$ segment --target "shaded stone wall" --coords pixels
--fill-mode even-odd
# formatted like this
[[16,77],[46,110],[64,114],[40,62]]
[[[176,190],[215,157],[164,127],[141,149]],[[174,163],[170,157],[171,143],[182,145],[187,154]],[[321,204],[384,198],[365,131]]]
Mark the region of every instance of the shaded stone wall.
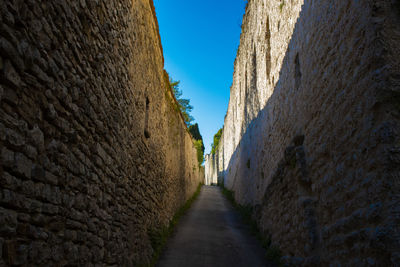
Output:
[[296,265],[341,264],[352,266],[394,266],[400,262],[399,209],[400,205],[399,164],[400,91],[399,87],[400,11],[398,1],[277,1],[253,0],[248,3],[243,22],[240,46],[236,58],[229,105],[217,158],[207,164],[221,164],[217,174],[223,177],[225,186],[234,191],[237,202],[254,206],[254,215],[262,232],[283,252],[285,261]]
[[64,265],[103,265],[126,266],[148,262],[152,252],[149,233],[167,224],[177,209],[192,195],[204,176],[204,171],[199,171],[195,147],[178,111],[163,69],[163,55],[152,1],[142,0],[102,1],[83,0],[79,1],[39,1],[11,0],[0,2],[0,223],[0,265],[33,265],[37,266]]

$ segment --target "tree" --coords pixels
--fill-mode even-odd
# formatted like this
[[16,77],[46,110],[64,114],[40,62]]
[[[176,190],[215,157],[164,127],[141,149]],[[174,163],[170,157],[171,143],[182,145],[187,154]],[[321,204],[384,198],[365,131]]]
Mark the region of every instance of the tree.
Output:
[[203,163],[204,159],[204,153],[205,149],[202,136],[201,135],[199,130],[198,123],[193,124],[195,125],[190,125],[189,127],[189,131],[192,136],[196,141],[195,142],[195,146],[197,150],[197,155],[199,163],[200,166]]
[[222,127],[214,136],[213,142],[211,146],[212,150],[211,148],[211,154],[215,154],[215,153],[217,149],[222,135],[223,129]]
[[194,143],[195,147],[197,151],[197,157],[199,165],[200,167],[204,160],[204,149],[203,151],[204,146],[202,140],[196,140]]
[[188,127],[189,127],[194,119],[190,114],[190,113],[193,109],[193,105],[190,105],[190,100],[188,99],[182,98],[182,91],[179,87],[179,85],[180,81],[175,81],[171,78],[169,78],[169,82],[172,89],[175,97],[178,103],[178,106],[183,116],[185,122]]
[[205,148],[204,146],[202,137],[199,130],[198,124],[190,125],[194,119],[189,113],[193,110],[193,106],[189,104],[191,103],[189,99],[182,98],[182,91],[179,87],[180,81],[175,81],[170,77],[166,71],[164,72],[166,79],[169,79],[169,84],[178,103],[178,107],[183,117],[184,121],[188,128],[190,133],[195,140],[194,144],[197,151],[197,155],[199,166],[203,163],[204,159],[204,152]]
[[189,131],[192,136],[195,140],[201,140],[202,142],[202,148],[203,154],[205,149],[203,142],[203,139],[201,135],[199,130],[198,123],[193,124],[195,125],[190,125],[189,127]]

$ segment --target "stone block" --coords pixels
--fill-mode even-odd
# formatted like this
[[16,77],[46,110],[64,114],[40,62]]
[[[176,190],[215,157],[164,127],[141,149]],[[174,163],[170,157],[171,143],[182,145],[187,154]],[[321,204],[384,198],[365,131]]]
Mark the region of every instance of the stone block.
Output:
[[10,150],[9,150],[5,147],[3,147],[1,151],[1,161],[3,166],[6,167],[11,168],[13,166],[14,160],[14,152]]
[[13,211],[1,208],[0,211],[0,232],[2,237],[11,236],[15,235],[17,226],[17,213]]
[[21,147],[25,144],[25,140],[23,136],[19,133],[9,128],[7,128],[6,131],[6,139],[9,144],[16,147]]
[[49,119],[54,120],[58,117],[56,116],[58,116],[53,104],[49,104],[47,108],[47,111],[46,115],[47,115]]
[[47,203],[43,204],[42,208],[42,212],[46,214],[53,215],[55,215],[59,213],[59,207],[55,205],[49,204],[45,204]]
[[45,174],[46,172],[43,167],[39,165],[33,164],[32,167],[31,173],[32,179],[34,179],[40,181],[45,181]]
[[[0,259],[4,258],[3,257],[3,250],[4,238],[1,238],[0,236]],[[1,264],[1,260],[0,262]]]
[[3,37],[1,37],[0,40],[0,54],[2,57],[10,59],[17,68],[22,71],[24,70],[24,63],[20,56],[19,56],[17,51],[13,45],[6,39]]
[[44,180],[48,183],[52,185],[57,185],[58,183],[58,177],[54,175],[50,172],[46,171],[44,176]]
[[[5,80],[9,86],[13,88],[15,90],[17,90],[21,88],[22,82],[20,75],[17,73],[12,64],[9,60],[7,60],[4,62],[3,71],[5,79]],[[16,104],[15,102],[16,102],[15,98],[11,98],[9,97],[10,93],[9,93],[5,95],[5,100],[11,100],[11,103]]]
[[0,178],[1,184],[3,188],[6,188],[15,191],[20,187],[21,183],[21,181],[7,172],[3,172],[3,173]]
[[30,179],[31,178],[32,162],[31,160],[21,153],[16,153],[15,156],[14,166],[13,167],[14,171],[22,175],[26,178]]
[[7,86],[8,87],[4,87],[4,90],[2,100],[5,101],[11,105],[13,105],[15,106],[19,104],[19,99],[17,94],[15,90],[16,89],[11,88]]
[[45,148],[44,145],[44,135],[40,128],[36,125],[35,125],[32,130],[29,131],[28,134],[30,141],[35,145],[39,152],[39,153],[43,152]]
[[21,242],[19,242],[15,240],[6,240],[3,246],[3,250],[4,256],[7,260],[8,264],[15,266],[26,264],[28,259],[29,247],[28,245]]
[[21,188],[20,192],[24,194],[25,196],[30,197],[34,197],[35,195],[35,190],[34,183],[30,180],[26,180],[28,181],[23,181],[21,184]]
[[35,241],[30,245],[29,258],[33,263],[40,264],[48,263],[48,261],[51,257],[52,253],[52,250],[50,246],[46,242],[40,241]]
[[36,159],[38,155],[37,149],[34,147],[30,145],[26,145],[24,148],[24,151],[23,151],[26,156],[33,160],[37,160]]
[[52,246],[51,250],[51,254],[52,260],[56,262],[60,262],[64,257],[64,250],[62,246],[60,245],[55,245],[57,246]]
[[4,123],[3,125],[0,121],[0,139],[1,141],[5,141],[7,136],[6,133],[6,129],[4,125]]

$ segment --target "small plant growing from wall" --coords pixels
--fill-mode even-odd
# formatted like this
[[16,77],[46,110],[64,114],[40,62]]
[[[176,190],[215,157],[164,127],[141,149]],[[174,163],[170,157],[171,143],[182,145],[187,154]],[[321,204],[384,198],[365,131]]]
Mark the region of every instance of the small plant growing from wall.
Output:
[[284,0],[280,3],[279,8],[281,13],[283,9],[283,8],[285,5],[285,0]]

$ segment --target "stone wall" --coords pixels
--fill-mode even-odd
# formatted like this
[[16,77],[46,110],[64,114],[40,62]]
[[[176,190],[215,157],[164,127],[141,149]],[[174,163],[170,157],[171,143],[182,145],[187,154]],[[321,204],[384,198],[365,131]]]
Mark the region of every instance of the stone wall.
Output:
[[163,55],[152,0],[96,1],[92,0],[70,1],[64,0],[52,1],[11,0],[0,2],[0,239],[0,265],[59,266],[85,266],[102,265],[125,266],[148,262],[152,252],[149,233],[167,224],[175,212],[194,192],[204,175],[199,169],[193,142],[177,109],[175,101],[168,86],[168,80],[163,70]]
[[217,184],[218,182],[218,168],[216,160],[215,160],[217,156],[214,154],[210,154],[212,153],[205,155],[205,183],[206,185],[210,185]]
[[400,262],[400,166],[399,126],[400,110],[400,6],[398,1],[310,1],[283,1],[250,0],[243,21],[241,38],[236,60],[229,104],[217,158],[205,164],[219,164],[218,175],[223,177],[225,186],[234,191],[237,202],[254,206],[254,215],[263,234],[283,252],[285,262],[297,265],[394,266]]

